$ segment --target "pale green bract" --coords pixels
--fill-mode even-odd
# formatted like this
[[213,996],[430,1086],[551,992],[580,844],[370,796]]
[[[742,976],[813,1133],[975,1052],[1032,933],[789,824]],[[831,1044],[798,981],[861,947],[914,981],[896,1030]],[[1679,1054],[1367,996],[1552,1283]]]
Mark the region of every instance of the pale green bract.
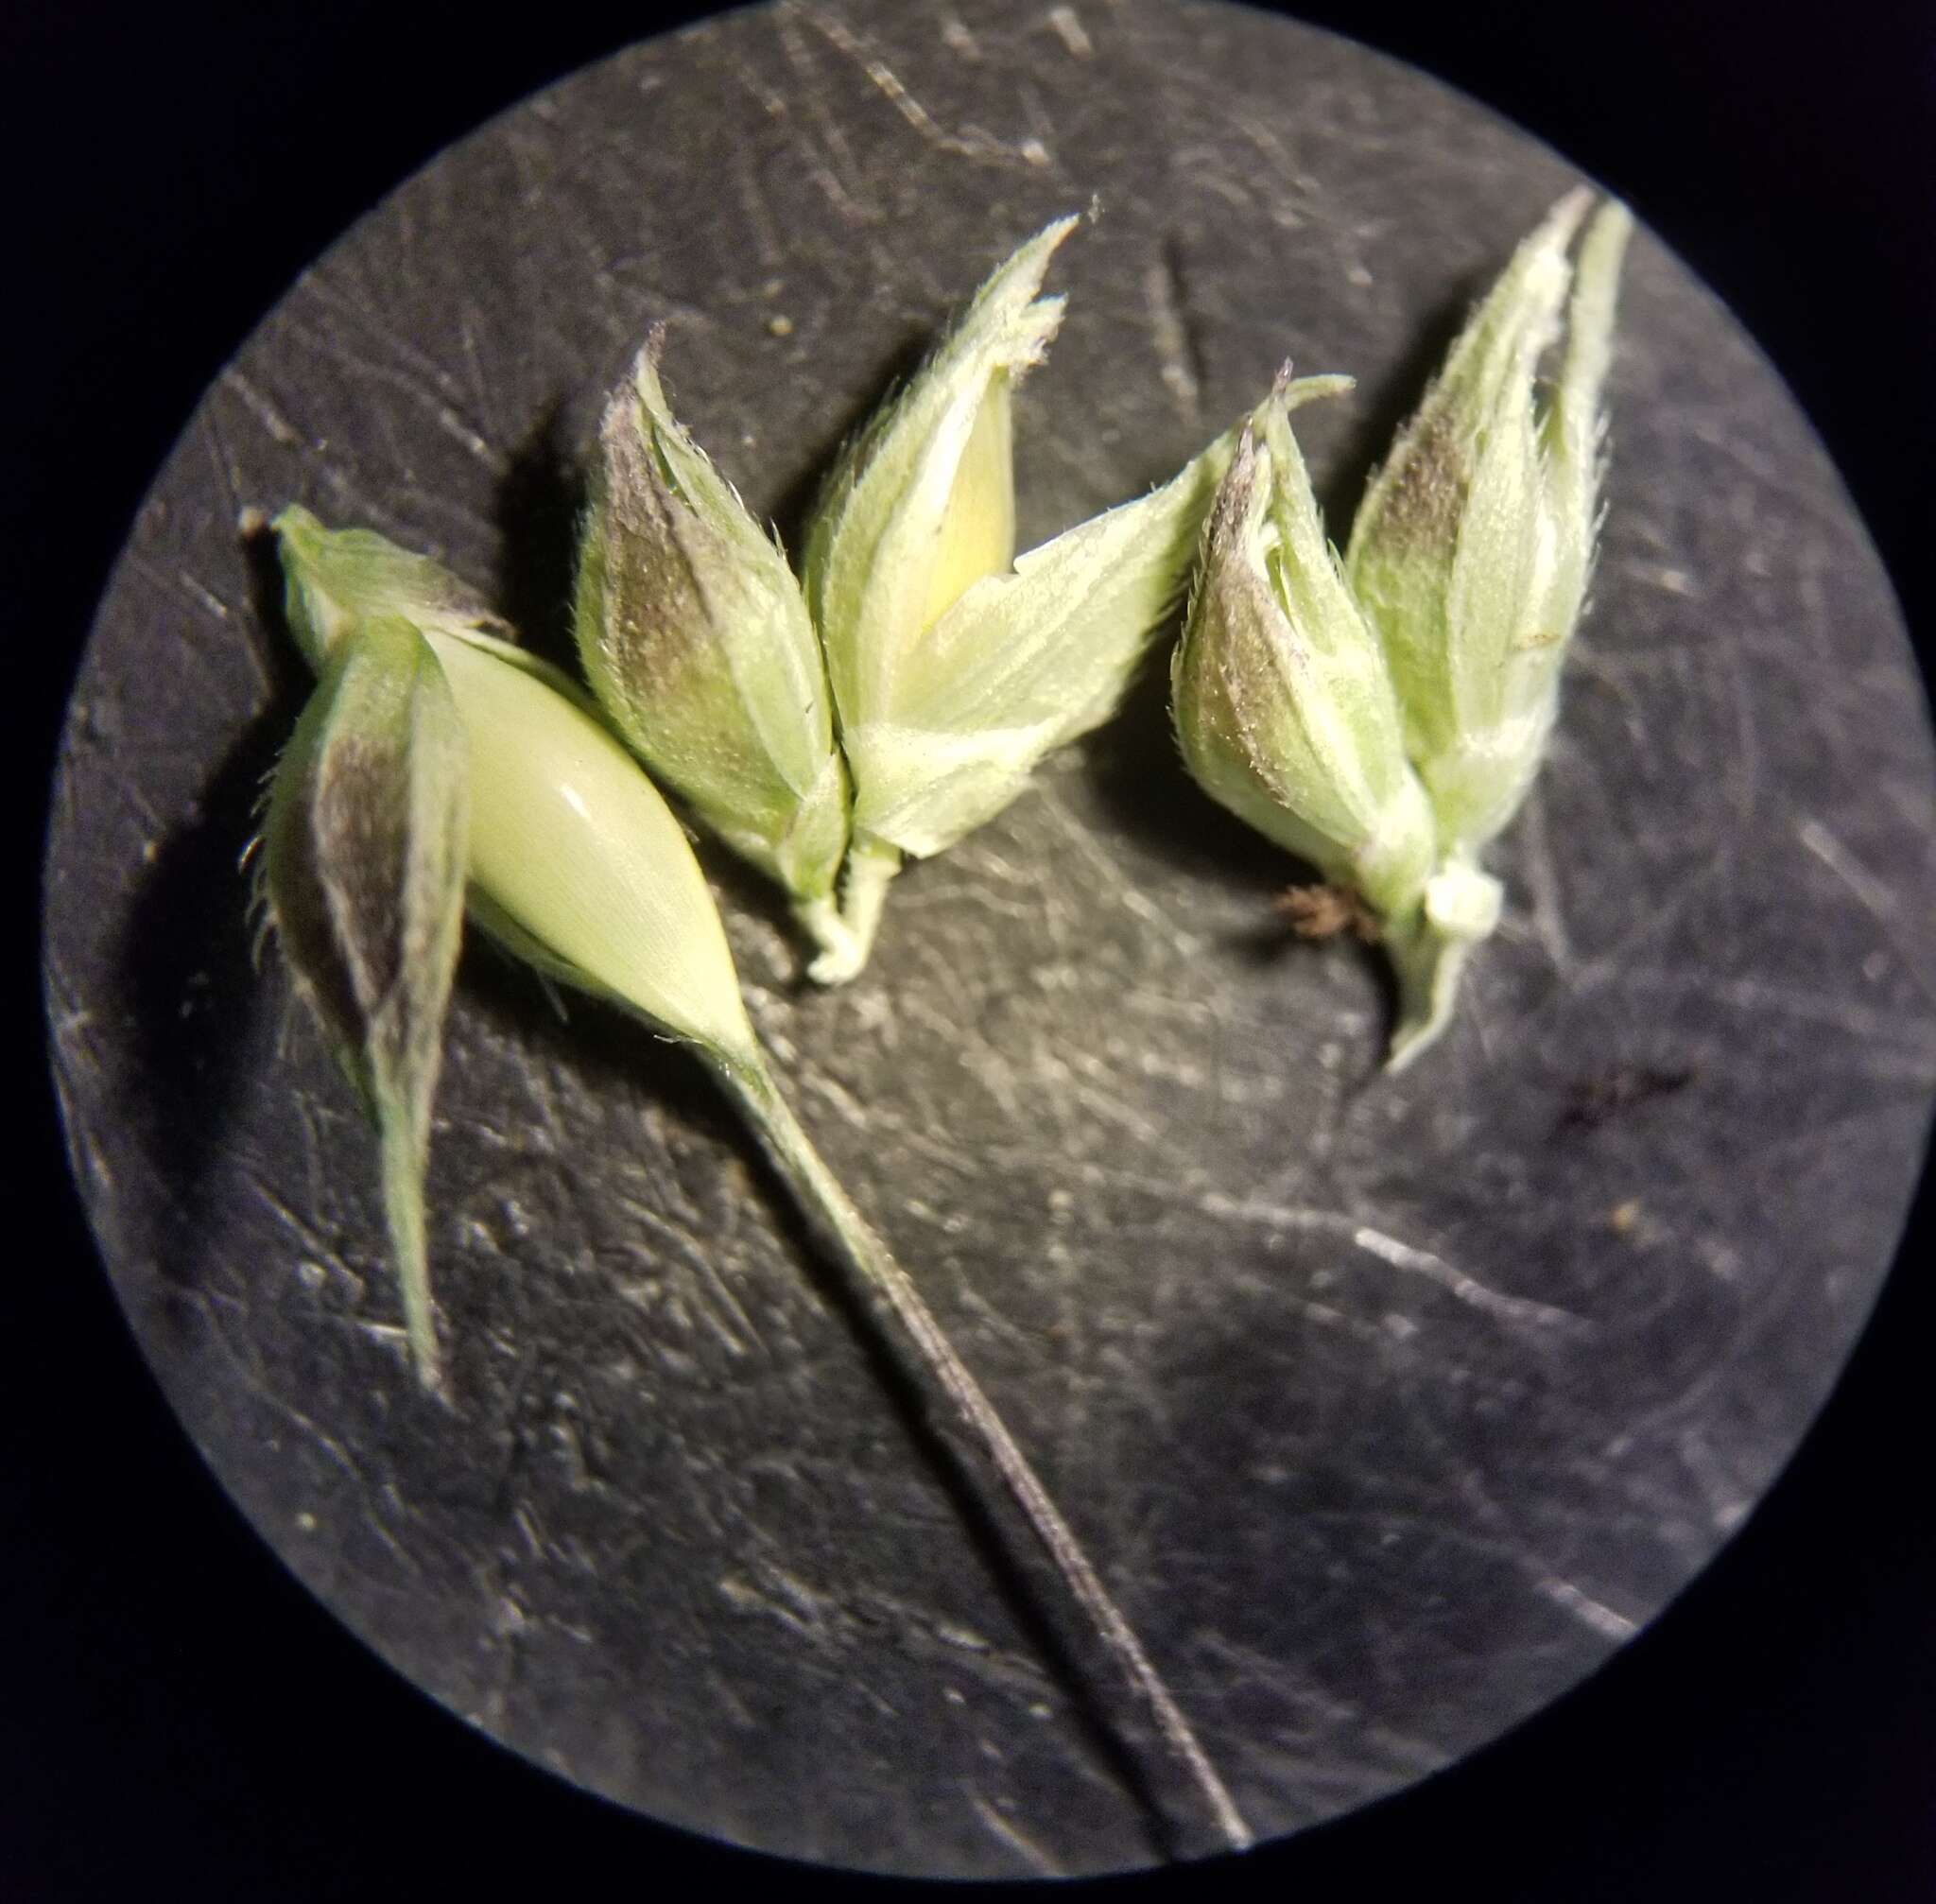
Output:
[[[1231,450],[1221,438],[1167,485],[1016,559],[1011,391],[1056,335],[1064,301],[1039,295],[1051,257],[1078,222],[1064,217],[1028,241],[992,275],[922,370],[845,450],[825,488],[807,535],[803,611],[778,552],[666,408],[649,348],[607,413],[601,476],[581,559],[578,636],[594,689],[624,737],[720,838],[780,880],[818,949],[811,976],[829,984],[855,977],[869,956],[888,887],[905,858],[942,852],[1012,801],[1043,756],[1106,719],[1184,584],[1200,525]],[[831,897],[835,863],[842,866],[838,907]]]
[[887,885],[906,857],[926,857],[944,850],[1009,805],[1044,756],[1106,719],[1185,584],[1199,528],[1231,449],[1222,438],[1152,495],[1101,514],[1016,559],[1010,391],[1045,352],[1062,319],[1063,300],[1037,296],[1051,255],[1077,222],[1063,218],[1025,245],[989,280],[930,363],[850,450],[831,480],[807,541],[806,591],[823,639],[854,792],[853,839],[842,903],[852,951],[825,955],[813,969],[825,981],[850,977],[868,954]]
[[[1065,216],[1025,244],[989,279],[930,360],[843,454],[826,486],[806,541],[806,595],[821,637],[843,732],[879,717],[889,703],[899,666],[925,629],[977,579],[1005,572],[1013,558],[1012,459],[1008,452],[1008,398],[1014,382],[1042,360],[1063,317],[1064,299],[1037,296],[1053,253],[1078,222]],[[969,455],[985,411],[980,455]]]
[[1016,560],[1011,573],[986,577],[972,586],[908,649],[880,689],[872,718],[846,727],[843,738],[854,770],[856,833],[918,857],[939,853],[994,816],[1022,790],[1032,769],[1046,753],[1094,728],[1112,714],[1154,632],[1184,594],[1201,524],[1230,454],[1228,438],[1214,444],[1161,490],[1097,516]]
[[272,776],[259,851],[259,891],[299,995],[312,1012],[329,1048],[362,1098],[378,1133],[385,1211],[402,1291],[407,1341],[421,1379],[434,1389],[440,1382],[440,1361],[428,1274],[423,1188],[441,1030],[459,942],[470,812],[465,735],[450,687],[428,645],[405,617],[380,614],[351,632],[322,660],[321,677]]
[[441,1381],[423,1213],[429,1111],[463,912],[550,977],[607,997],[736,1068],[757,1074],[761,1064],[718,914],[681,826],[587,698],[562,674],[492,632],[504,625],[442,566],[365,529],[333,532],[296,505],[276,519],[290,629],[320,678],[272,781],[262,843],[261,889],[294,983],[378,1125],[385,1203],[413,1360],[426,1387]]
[[[717,909],[679,822],[585,696],[554,668],[489,632],[490,617],[466,616],[477,599],[445,575],[446,588],[427,594],[397,591],[389,611],[414,622],[447,681],[467,744],[472,807],[467,897],[476,922],[555,978],[613,999],[667,1032],[743,1062],[754,1053],[752,1038]],[[409,558],[368,530],[331,533],[303,510],[291,508],[276,520],[287,581],[289,620],[306,652],[324,653],[380,611],[367,578],[389,572],[421,580],[444,573],[425,558]],[[427,599],[443,605],[435,615],[423,610]]]
[[1362,616],[1326,541],[1305,468],[1288,423],[1291,407],[1343,385],[1336,378],[1281,382],[1245,431],[1205,531],[1202,565],[1185,631],[1171,662],[1175,723],[1187,769],[1214,798],[1340,884],[1355,887],[1386,917],[1417,908],[1434,857],[1434,833],[1423,789],[1405,753],[1400,713],[1377,638]]
[[[1211,795],[1370,906],[1399,979],[1399,1016],[1388,1062],[1396,1069],[1426,1047],[1448,1023],[1468,953],[1497,926],[1502,892],[1478,856],[1518,809],[1539,767],[1556,713],[1559,671],[1586,597],[1599,518],[1604,426],[1599,399],[1610,359],[1616,287],[1632,220],[1621,205],[1605,205],[1588,227],[1576,272],[1566,251],[1588,209],[1584,192],[1568,196],[1525,243],[1455,343],[1445,366],[1367,491],[1342,567],[1327,545],[1289,425],[1284,387],[1259,412],[1224,484],[1206,532],[1203,571],[1173,670],[1174,713],[1187,766]],[[1561,374],[1542,414],[1536,401],[1535,372],[1565,308],[1567,337]]]
[[656,369],[663,335],[656,331],[605,412],[591,511],[581,543],[575,618],[579,653],[594,693],[626,741],[722,840],[784,886],[810,932],[824,928],[847,839],[848,780],[834,737],[832,703],[820,642],[786,557],[669,411]]
[[[1632,220],[1624,206],[1607,204],[1593,220],[1574,272],[1566,250],[1590,203],[1585,191],[1569,194],[1526,241],[1455,344],[1444,368],[1367,490],[1345,557],[1354,590],[1382,637],[1407,718],[1408,743],[1432,801],[1443,850],[1476,855],[1515,814],[1538,769],[1556,711],[1560,669],[1586,595],[1598,526],[1603,421],[1599,403],[1610,355],[1616,287]],[[1562,372],[1542,418],[1535,405],[1535,368],[1556,336],[1572,284]]]

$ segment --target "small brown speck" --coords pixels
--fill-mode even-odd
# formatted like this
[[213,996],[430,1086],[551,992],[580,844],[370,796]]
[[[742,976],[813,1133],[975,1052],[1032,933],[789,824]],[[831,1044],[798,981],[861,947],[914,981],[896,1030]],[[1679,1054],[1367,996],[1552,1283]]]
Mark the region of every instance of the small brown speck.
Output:
[[1378,919],[1360,895],[1351,889],[1329,883],[1288,888],[1273,901],[1274,908],[1286,918],[1296,936],[1308,940],[1324,940],[1350,931],[1365,943],[1375,943],[1382,934]]
[[776,338],[783,338],[791,336],[795,327],[791,319],[784,314],[776,314],[768,320],[767,328],[769,334]]
[[1630,1237],[1639,1226],[1643,1208],[1638,1199],[1628,1199],[1614,1206],[1607,1214],[1608,1226],[1616,1236]]

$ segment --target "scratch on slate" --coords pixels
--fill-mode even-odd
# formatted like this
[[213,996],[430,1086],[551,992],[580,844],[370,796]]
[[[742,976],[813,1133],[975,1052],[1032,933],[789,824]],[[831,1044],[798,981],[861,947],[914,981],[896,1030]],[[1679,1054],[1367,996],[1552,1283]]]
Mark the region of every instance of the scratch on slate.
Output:
[[1585,1319],[1570,1311],[1527,1298],[1507,1295],[1493,1289],[1431,1252],[1421,1250],[1369,1226],[1359,1225],[1351,1234],[1355,1246],[1405,1272],[1421,1274],[1435,1282],[1462,1302],[1501,1318],[1578,1332],[1591,1327]]
[[397,367],[410,366],[425,384],[437,387],[444,398],[454,400],[459,389],[456,373],[406,334],[385,322],[380,303],[367,296],[357,297],[337,290],[324,274],[320,271],[302,280],[302,294],[338,321],[329,326],[333,334],[343,325],[355,325],[379,340],[388,349]]
[[[734,1319],[763,1353],[771,1354],[769,1345],[697,1236],[659,1211],[628,1197],[619,1200],[627,1212],[671,1247],[697,1274],[698,1286],[711,1291],[718,1308]],[[737,1358],[748,1354],[746,1343],[739,1340],[716,1309],[716,1303],[702,1302],[699,1305],[702,1317],[729,1354]]]
[[970,62],[978,61],[981,56],[980,46],[972,31],[957,13],[949,12],[943,16],[942,26],[942,41],[960,58]]
[[[275,1392],[247,1357],[243,1356],[217,1319],[208,1292],[197,1289],[179,1291],[200,1309],[215,1342],[248,1392],[300,1430],[318,1448],[338,1466],[360,1495],[369,1492],[365,1474],[342,1444],[302,1411]],[[372,1508],[363,1508],[357,1517],[408,1572],[422,1577],[424,1566],[382,1521]],[[405,1517],[412,1517],[391,1481],[384,1483],[378,1497],[388,1497]]]
[[940,124],[886,61],[871,52],[859,37],[835,15],[814,11],[804,15],[829,43],[856,64],[924,141],[947,154],[997,163],[1019,163],[1040,168],[1052,163],[1040,139],[1026,139],[1012,146],[974,126],[961,132],[950,132]]
[[1900,929],[1900,915],[1896,893],[1869,871],[1835,834],[1812,816],[1797,823],[1796,832],[1800,842],[1836,875],[1883,929],[1913,982],[1926,998],[1936,1004],[1936,994],[1919,962],[1920,946],[1906,943]]
[[1119,860],[1101,847],[1088,827],[1073,815],[1053,789],[1053,781],[1042,780],[1030,790],[1040,811],[1053,822],[1067,842],[1079,851],[1107,894],[1138,919],[1158,929],[1180,957],[1186,961],[1198,956],[1205,943],[1201,937],[1179,926],[1124,870]]
[[736,148],[734,170],[739,199],[752,231],[756,253],[763,268],[770,270],[780,264],[785,255],[779,238],[777,226],[769,204],[750,148],[743,144]]
[[1718,880],[1726,878],[1733,867],[1733,842],[1722,842],[1701,866],[1684,875],[1676,887],[1652,907],[1637,909],[1625,928],[1597,955],[1576,967],[1576,989],[1582,994],[1597,992],[1604,984],[1624,982],[1632,969],[1630,962],[1634,950],[1658,938]]
[[1110,1090],[1078,1079],[1070,1064],[1048,1052],[1038,1053],[1033,1073],[1066,1093],[1097,1120],[1118,1129],[1145,1145],[1160,1145],[1164,1134],[1160,1128],[1120,1100]]
[[439,430],[495,476],[503,476],[509,466],[508,459],[465,418],[441,390],[421,380],[407,369],[358,351],[322,332],[302,326],[292,327],[309,349],[353,372],[365,382],[387,385],[411,400],[428,415]]
[[932,1164],[945,1168],[959,1175],[973,1175],[964,1168],[961,1147],[933,1134],[933,1125],[925,1119],[919,1124],[877,1106],[866,1108],[834,1075],[807,1060],[795,1073],[802,1089],[829,1105],[841,1120],[858,1132],[886,1134]]
[[1094,46],[1074,5],[1059,4],[1051,8],[1046,17],[1046,24],[1055,33],[1072,58],[1085,60],[1094,56]]
[[228,500],[228,514],[230,522],[240,522],[244,505],[240,490],[240,476],[233,455],[211,409],[204,412],[201,425],[204,443]]
[[1045,1877],[1061,1877],[1062,1869],[1046,1849],[1006,1816],[976,1788],[971,1785],[966,1788],[971,1806],[991,1833],[1010,1846],[1038,1874]]
[[723,1575],[717,1582],[717,1591],[736,1611],[765,1615],[775,1619],[801,1637],[816,1645],[824,1644],[829,1637],[814,1608],[787,1604],[784,1599],[734,1575]]
[[142,576],[157,590],[182,597],[200,613],[226,623],[231,616],[232,609],[183,567],[169,571],[138,552],[130,554],[129,562],[131,569]]
[[776,121],[784,121],[789,116],[786,103],[784,97],[765,81],[752,66],[742,60],[735,63],[736,76],[746,90],[757,102],[768,117]]
[[[777,26],[782,51],[801,81],[808,112],[817,123],[827,151],[851,179],[860,176],[843,130],[828,110],[818,69],[799,27],[803,18],[820,25],[804,8],[790,0],[779,10]],[[809,170],[838,213],[852,223],[877,223],[882,216],[878,207],[863,201],[820,156],[809,140],[803,142],[803,155]]]
[[[720,1271],[705,1251],[697,1249],[695,1253],[707,1281],[723,1307],[732,1314],[761,1350],[770,1354],[769,1346],[745,1308],[733,1292]],[[734,1340],[728,1331],[720,1329],[721,1338],[733,1354],[745,1354],[744,1345]]]
[[1591,1331],[1592,1324],[1585,1318],[1557,1307],[1498,1291],[1433,1253],[1409,1244],[1341,1212],[1293,1204],[1277,1204],[1211,1192],[1198,1199],[1199,1206],[1208,1215],[1291,1230],[1319,1231],[1346,1236],[1355,1247],[1399,1270],[1427,1278],[1468,1306],[1506,1322],[1571,1334]]
[[251,1189],[297,1244],[301,1253],[338,1271],[352,1282],[358,1281],[322,1230],[275,1194],[265,1180],[251,1171],[248,1179]]
[[[1828,1026],[1853,1038],[1901,1044],[1905,1039],[1927,1037],[1928,1027],[1912,1015],[1855,1005],[1834,995],[1755,978],[1708,979],[1676,968],[1636,967],[1616,974],[1620,989],[1649,995],[1684,994],[1746,1013],[1777,1012],[1805,1022]],[[1928,1045],[1920,1045],[1915,1055],[1930,1051]],[[1924,1061],[1936,1062],[1936,1054]]]
[[[307,465],[339,502],[368,526],[376,526],[408,539],[410,531],[387,506],[363,493],[344,473],[327,459],[320,459]],[[270,439],[283,448],[308,444],[308,439],[258,389],[233,367],[223,372],[219,385],[233,393]]]
[[1536,1590],[1601,1636],[1618,1640],[1630,1637],[1638,1630],[1637,1622],[1586,1594],[1572,1583],[1557,1576],[1547,1575],[1534,1582]]
[[282,415],[272,403],[236,370],[232,367],[223,373],[222,382],[236,394],[272,440],[281,446],[295,447],[304,441],[302,433]]
[[1857,898],[1877,920],[1893,920],[1896,912],[1895,893],[1867,871],[1840,839],[1818,820],[1810,818],[1798,822],[1796,832],[1801,843],[1840,877]]
[[1150,263],[1144,275],[1144,291],[1163,381],[1184,423],[1195,425],[1200,417],[1201,382],[1184,311],[1185,288],[1181,268],[1179,249],[1174,239],[1165,239],[1159,256]]
[[493,397],[490,380],[483,368],[475,334],[475,310],[467,304],[459,312],[458,329],[458,339],[463,349],[473,392],[480,415],[488,421],[493,417]]

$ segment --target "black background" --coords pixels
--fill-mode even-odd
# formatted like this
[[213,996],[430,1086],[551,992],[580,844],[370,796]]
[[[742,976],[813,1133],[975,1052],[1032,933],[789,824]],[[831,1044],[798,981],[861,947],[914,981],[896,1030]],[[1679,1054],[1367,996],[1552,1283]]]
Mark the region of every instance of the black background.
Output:
[[[516,1762],[422,1700],[331,1622],[229,1507],[161,1403],[98,1272],[59,1145],[32,961],[22,956],[6,1024],[22,1123],[0,1157],[10,1247],[0,1303],[0,1899],[118,1897],[164,1884],[219,1899],[559,1895],[618,1881],[650,1895],[740,1875],[776,1895],[888,1890],[739,1858],[618,1813]],[[0,149],[7,204],[0,301],[8,400],[0,425],[0,580],[17,952],[26,955],[57,723],[97,597],[143,491],[207,383],[296,274],[354,217],[452,139],[550,80],[698,8],[541,6],[522,13],[364,0],[121,11],[99,1],[41,9],[0,11]],[[1928,1478],[1936,1301],[1905,1266],[1894,1278],[1842,1387],[1783,1480],[1711,1572],[1601,1675],[1485,1754],[1408,1795],[1224,1871],[1160,1874],[1119,1886],[1134,1895],[1379,1896],[1462,1878],[1500,1904],[1518,1899],[1886,1899],[1936,1896],[1936,1491]],[[1517,121],[1625,198],[1737,309],[1822,430],[1894,577],[1911,629],[1929,628],[1936,388],[1936,25],[1925,0],[1852,0],[1779,18],[1766,7],[1636,0],[1432,9],[1369,0],[1298,11],[1430,70]],[[1911,1238],[1930,1228],[1927,1184]]]

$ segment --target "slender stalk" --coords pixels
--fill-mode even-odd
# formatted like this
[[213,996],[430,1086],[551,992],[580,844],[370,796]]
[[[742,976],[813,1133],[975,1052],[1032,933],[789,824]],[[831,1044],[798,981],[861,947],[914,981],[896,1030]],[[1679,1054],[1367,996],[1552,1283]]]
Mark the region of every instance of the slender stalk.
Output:
[[995,1526],[1015,1542],[1010,1551],[1031,1578],[1042,1574],[1038,1545],[1073,1609],[1051,1593],[1045,1610],[1068,1641],[1120,1744],[1129,1751],[1182,1851],[1246,1848],[1253,1835],[1168,1688],[1042,1481],[908,1275],[859,1213],[804,1132],[764,1065],[747,1069],[713,1052],[721,1082],[747,1114],[760,1140],[861,1309],[916,1389],[928,1416]]
[[1449,936],[1421,916],[1401,929],[1388,930],[1384,943],[1397,978],[1398,1016],[1386,1061],[1386,1069],[1394,1073],[1403,1069],[1437,1040],[1449,1023],[1456,1001],[1461,975],[1473,948],[1472,940]]
[[866,955],[858,949],[835,899],[829,895],[807,900],[796,901],[792,909],[794,920],[814,945],[817,954],[811,968],[814,977],[830,983],[829,974],[837,978],[850,977],[858,972]]
[[1398,979],[1399,1015],[1386,1064],[1391,1072],[1401,1070],[1439,1037],[1451,1019],[1461,972],[1474,948],[1494,932],[1499,916],[1501,891],[1498,881],[1480,868],[1471,849],[1456,848],[1443,858],[1426,887],[1423,902],[1401,920],[1386,922],[1386,945]]
[[809,968],[811,978],[826,985],[844,982],[858,975],[870,956],[889,887],[902,867],[902,853],[887,842],[863,835],[853,841],[843,870],[839,913],[845,944],[822,941],[827,947]]

